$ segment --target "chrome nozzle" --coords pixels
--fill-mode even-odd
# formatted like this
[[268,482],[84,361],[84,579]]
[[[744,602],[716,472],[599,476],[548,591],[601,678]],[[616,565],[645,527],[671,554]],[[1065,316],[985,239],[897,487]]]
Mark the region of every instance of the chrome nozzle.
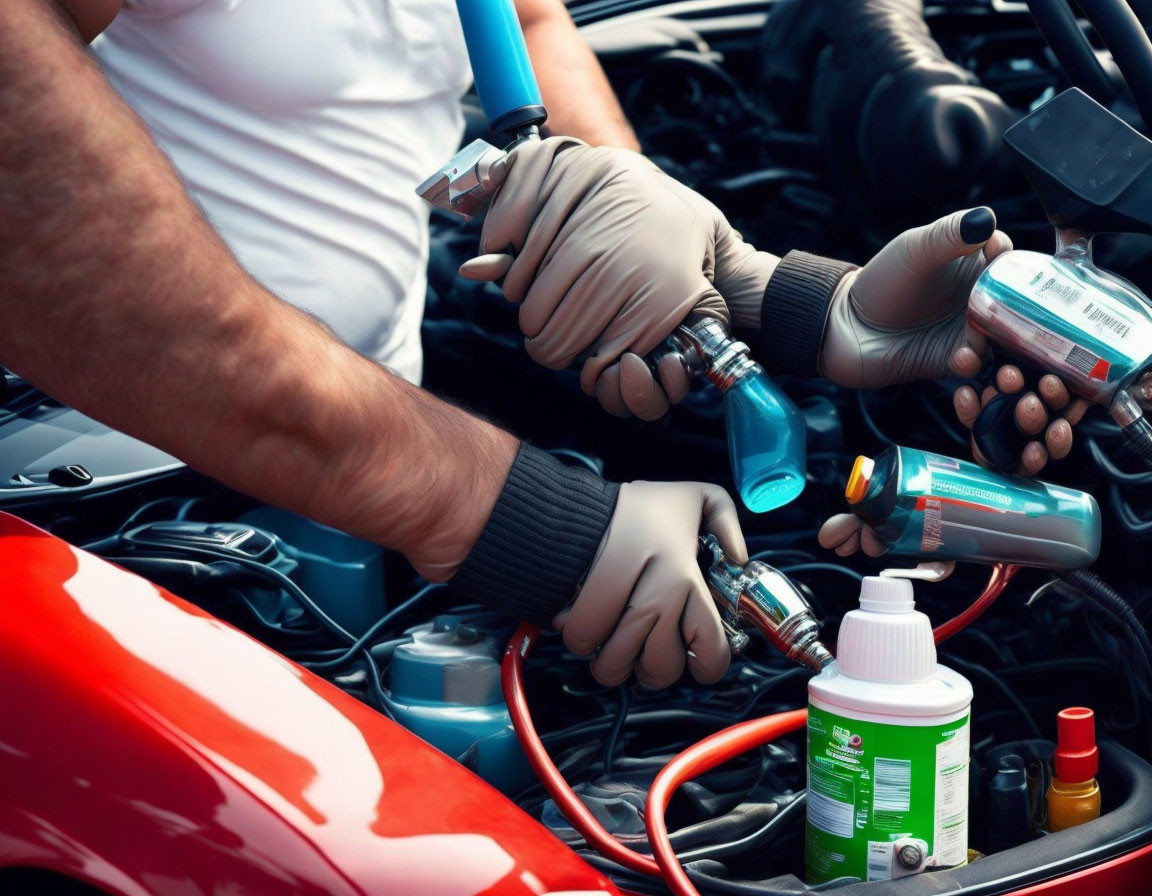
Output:
[[750,357],[750,351],[747,345],[732,338],[723,323],[713,318],[701,317],[693,321],[680,325],[665,342],[664,351],[658,350],[658,357],[669,351],[675,353],[690,373],[702,376],[723,392],[749,372],[760,368]]
[[715,536],[708,535],[701,538],[701,546],[712,554],[713,560],[706,575],[713,596],[725,617],[727,625],[735,630],[741,622],[752,624],[779,650],[790,659],[817,671],[832,661],[832,656],[819,640],[817,620],[803,596],[787,576],[765,563],[753,561],[744,566],[732,563],[723,552]]

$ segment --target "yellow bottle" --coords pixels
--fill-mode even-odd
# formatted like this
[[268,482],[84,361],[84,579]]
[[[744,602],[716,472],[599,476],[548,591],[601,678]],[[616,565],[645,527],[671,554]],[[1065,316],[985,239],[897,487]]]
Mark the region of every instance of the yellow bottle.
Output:
[[1055,775],[1047,792],[1048,828],[1052,833],[1096,819],[1100,814],[1100,788],[1095,778],[1098,768],[1098,751],[1095,743],[1093,710],[1083,707],[1072,707],[1058,713],[1058,742],[1054,755]]

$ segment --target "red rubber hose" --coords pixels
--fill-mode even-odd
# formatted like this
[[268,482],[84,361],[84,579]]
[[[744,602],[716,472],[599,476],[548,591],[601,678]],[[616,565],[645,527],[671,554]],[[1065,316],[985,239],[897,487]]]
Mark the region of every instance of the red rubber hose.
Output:
[[956,634],[971,624],[995,602],[1009,582],[1019,570],[1019,566],[997,563],[992,568],[988,583],[979,597],[964,611],[933,630],[934,642],[938,644]]
[[684,783],[739,755],[801,728],[806,723],[807,711],[802,708],[738,724],[710,736],[679,754],[659,772],[649,792],[646,804],[646,827],[656,860],[668,885],[677,896],[700,896],[681,866],[669,839],[664,814],[674,791]]
[[636,872],[655,877],[661,877],[661,868],[652,858],[630,850],[613,837],[600,823],[569,786],[545,750],[532,721],[526,698],[522,664],[529,654],[538,633],[537,626],[524,623],[519,628],[506,648],[501,669],[501,678],[504,695],[516,734],[532,768],[564,816],[592,847],[608,858]]

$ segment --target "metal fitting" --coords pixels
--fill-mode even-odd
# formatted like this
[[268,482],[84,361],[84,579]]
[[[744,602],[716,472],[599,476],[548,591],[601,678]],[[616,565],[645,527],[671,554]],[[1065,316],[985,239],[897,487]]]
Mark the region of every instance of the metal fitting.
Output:
[[485,212],[498,186],[495,175],[511,150],[524,141],[540,139],[539,129],[534,124],[521,130],[511,144],[503,151],[481,139],[475,140],[457,153],[440,169],[417,187],[416,193],[431,205],[454,214],[467,221]]
[[712,554],[713,561],[705,574],[714,598],[724,617],[727,632],[738,631],[741,622],[753,624],[773,645],[790,659],[817,671],[832,661],[832,657],[819,640],[819,625],[807,602],[796,587],[785,575],[765,563],[753,561],[744,566],[732,563],[725,555],[716,537],[710,534],[701,538],[701,547]]
[[670,352],[675,353],[690,373],[701,375],[723,392],[745,376],[760,369],[760,365],[751,359],[749,347],[744,343],[734,340],[720,321],[712,318],[701,318],[679,326],[667,340],[662,350],[658,350],[657,360]]

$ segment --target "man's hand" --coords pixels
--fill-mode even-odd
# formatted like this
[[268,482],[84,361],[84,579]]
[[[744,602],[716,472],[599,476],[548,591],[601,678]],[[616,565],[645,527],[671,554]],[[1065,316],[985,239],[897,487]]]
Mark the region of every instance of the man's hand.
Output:
[[847,557],[862,549],[867,556],[876,558],[883,555],[887,549],[867,524],[862,519],[851,513],[836,514],[823,524],[818,533],[818,542],[823,548],[833,550],[838,556]]
[[845,276],[832,300],[819,359],[820,372],[834,382],[854,388],[878,388],[892,384],[945,377],[955,356],[965,348],[977,359],[986,352],[985,338],[967,326],[967,305],[972,286],[989,261],[1012,246],[1008,237],[995,229],[995,216],[989,208],[979,208],[955,213],[926,226],[905,231],[890,242],[862,268]]
[[522,143],[510,156],[505,180],[487,212],[481,242],[482,256],[465,263],[460,272],[471,279],[502,280],[507,300],[520,304],[519,320],[529,355],[544,366],[560,370],[582,357],[581,387],[613,414],[655,419],[688,392],[689,377],[678,363],[661,366],[657,384],[643,361],[692,311],[727,321],[730,313],[721,294],[755,280],[752,290],[758,300],[775,259],[746,245],[712,203],[670,178],[644,157],[624,150],[588,146],[567,137]]
[[[1027,442],[1021,453],[1018,470],[1025,475],[1036,475],[1050,459],[1058,460],[1067,456],[1071,449],[1073,438],[1072,427],[1076,425],[1090,406],[1088,399],[1071,397],[1062,380],[1051,373],[1040,378],[1037,390],[1027,392],[1015,405],[1015,419],[1021,431],[1035,438]],[[1026,380],[1020,369],[1012,365],[1005,365],[998,370],[994,385],[987,385],[978,399],[975,389],[969,386],[960,387],[953,396],[956,415],[967,428],[972,429],[983,407],[1001,394],[1016,394],[1025,388]],[[987,464],[974,443],[971,448],[977,461]],[[1049,424],[1049,412],[1058,416]]]
[[[847,274],[832,300],[820,358],[821,373],[840,384],[858,388],[876,388],[896,383],[943,377],[951,373],[974,378],[989,350],[985,337],[967,324],[967,305],[973,284],[990,261],[1013,246],[1007,235],[995,229],[995,217],[990,208],[976,208],[951,214],[929,225],[899,234],[859,272]],[[1044,406],[1065,414],[1051,423],[1044,436],[1047,448],[1038,441],[1030,442],[1021,456],[1021,469],[1035,474],[1050,456],[1060,458],[1069,452],[1072,440],[1071,427],[1085,411],[1079,400],[1070,401],[1067,391],[1055,376],[1047,376],[1040,384],[1041,399],[1029,392],[1017,403],[1016,417],[1026,432],[1038,435],[1049,419]],[[981,407],[973,389],[963,386],[954,397],[957,414],[965,425],[971,428]],[[996,378],[1000,389],[1010,393],[1020,391],[1025,383],[1017,368],[1003,367]],[[985,404],[995,392],[984,395]]]
[[617,505],[599,553],[574,604],[554,620],[568,648],[579,655],[595,654],[591,668],[596,679],[607,686],[624,682],[634,671],[641,684],[656,689],[674,684],[687,664],[695,679],[708,684],[722,677],[730,662],[730,652],[718,612],[696,561],[701,523],[717,537],[726,554],[738,563],[747,563],[747,551],[732,498],[720,487],[702,483],[633,482],[621,486]]

